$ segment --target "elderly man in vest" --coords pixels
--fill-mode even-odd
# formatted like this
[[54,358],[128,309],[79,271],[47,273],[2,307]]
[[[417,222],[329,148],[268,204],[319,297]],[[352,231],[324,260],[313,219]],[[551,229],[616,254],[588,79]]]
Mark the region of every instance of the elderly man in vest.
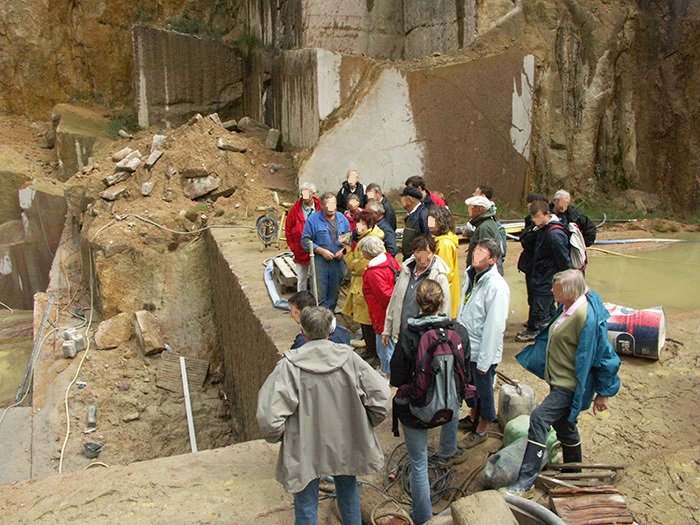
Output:
[[607,320],[609,315],[599,295],[587,289],[583,274],[578,270],[570,269],[553,275],[553,294],[559,306],[555,316],[544,330],[537,335],[535,342],[516,355],[516,359],[528,370],[546,381],[550,387],[550,392],[536,409],[531,413],[527,445],[517,481],[505,490],[515,493],[525,492],[533,486],[541,467],[549,428],[553,427],[562,446],[564,463],[579,463],[582,459],[581,441],[577,426],[577,419],[580,412],[586,410],[593,404],[593,413],[607,409],[609,397],[616,395],[620,387],[619,371],[620,360],[610,344],[607,334]]
[[338,504],[343,525],[361,525],[360,502],[356,476],[371,474],[383,467],[384,455],[374,429],[388,414],[390,391],[385,379],[348,346],[334,343],[328,340],[334,315],[324,307],[306,307],[301,314],[301,327],[307,342],[298,349],[286,352],[260,390],[258,397],[257,418],[263,437],[270,442],[282,442],[278,458],[276,478],[290,492],[294,493],[295,525],[317,524],[319,481],[322,476],[333,476]]

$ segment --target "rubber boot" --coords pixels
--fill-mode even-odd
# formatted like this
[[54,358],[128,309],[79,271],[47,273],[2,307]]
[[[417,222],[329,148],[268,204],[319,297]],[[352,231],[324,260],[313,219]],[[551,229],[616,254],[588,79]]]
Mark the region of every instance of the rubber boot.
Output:
[[539,473],[542,465],[542,461],[547,447],[528,441],[519,473],[517,481],[512,485],[505,488],[507,492],[515,494],[522,494],[532,488]]
[[[563,463],[581,463],[582,459],[582,453],[581,444],[579,443],[575,445],[567,445],[562,442]],[[562,468],[560,472],[581,472],[581,468]]]

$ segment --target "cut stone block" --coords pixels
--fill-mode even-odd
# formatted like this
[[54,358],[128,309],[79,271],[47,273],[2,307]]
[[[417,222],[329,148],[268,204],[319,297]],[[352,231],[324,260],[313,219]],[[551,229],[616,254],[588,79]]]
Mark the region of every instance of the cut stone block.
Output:
[[131,177],[132,172],[122,171],[118,171],[113,174],[108,176],[103,179],[103,182],[107,187],[112,186],[127,180]]
[[157,134],[153,136],[150,152],[151,151],[152,152],[158,149],[162,146],[165,141],[167,137],[166,135],[161,135]]
[[141,163],[141,159],[133,157],[129,159],[128,155],[126,158],[116,164],[116,170],[121,171],[133,173],[137,170]]
[[[209,176],[209,171],[203,166],[199,167],[189,167],[182,169],[181,174],[181,178],[201,178]],[[173,173],[177,173],[176,171]]]
[[113,154],[111,158],[114,162],[118,162],[122,160],[134,150],[130,147],[126,147],[122,149]]
[[146,356],[161,352],[164,348],[164,343],[159,324],[157,318],[150,312],[143,310],[135,313],[134,326],[137,341],[142,352]]
[[237,128],[237,124],[236,120],[231,119],[233,120],[229,120],[222,123],[222,127],[230,131],[236,130]]
[[104,199],[108,201],[114,201],[123,196],[128,195],[128,188],[127,184],[123,183],[118,185],[113,186],[101,192],[100,192],[99,196]]
[[209,115],[209,118],[214,122],[219,125],[222,125],[222,123],[218,114],[219,113],[213,113]]
[[281,132],[277,129],[273,128],[268,131],[265,144],[268,149],[278,151],[281,147]]
[[233,145],[225,143],[221,137],[217,141],[217,146],[220,150],[244,153],[248,150],[244,147],[240,147]]
[[95,336],[95,342],[98,349],[110,349],[115,348],[126,342],[131,338],[133,331],[133,314],[126,312],[122,312],[100,323]]
[[149,170],[153,168],[153,167],[163,154],[163,152],[157,149],[153,150],[145,162],[145,167]]
[[150,196],[153,190],[155,183],[154,181],[147,181],[142,184],[141,189],[141,195],[145,197]]
[[202,178],[194,179],[183,187],[183,193],[187,198],[194,199],[205,195],[217,189],[221,183],[221,179],[215,175]]

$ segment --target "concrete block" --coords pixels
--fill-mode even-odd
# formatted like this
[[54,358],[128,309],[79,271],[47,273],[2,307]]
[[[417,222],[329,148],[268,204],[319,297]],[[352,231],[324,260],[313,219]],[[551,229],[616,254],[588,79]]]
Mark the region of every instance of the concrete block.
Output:
[[155,181],[147,181],[142,184],[141,188],[141,192],[142,196],[146,197],[151,195],[152,192],[155,184]]
[[277,151],[281,149],[282,140],[281,132],[277,129],[273,128],[268,131],[266,139],[265,146],[269,149]]
[[122,172],[128,172],[132,173],[137,170],[141,163],[141,159],[133,157],[131,158],[128,157],[126,158],[116,164],[116,170]]
[[125,181],[129,179],[132,173],[127,171],[120,171],[108,176],[103,179],[103,183],[108,187],[112,186]]
[[221,183],[221,179],[216,176],[209,176],[207,177],[194,179],[183,187],[183,193],[187,198],[194,199],[205,195],[217,189]]
[[456,525],[518,525],[518,522],[503,498],[497,491],[492,490],[478,492],[470,496],[461,498],[455,501],[451,506],[453,523]]
[[243,153],[247,152],[247,148],[243,147],[236,146],[231,144],[225,143],[221,137],[217,141],[217,148],[221,150],[228,151]]
[[147,170],[148,169],[149,170],[153,168],[153,167],[163,154],[163,152],[157,149],[151,152],[149,156],[146,160],[144,164]]
[[125,147],[112,155],[111,159],[115,162],[118,162],[122,160],[133,151],[133,149],[129,147]]
[[62,350],[64,358],[69,359],[74,358],[77,353],[77,350],[74,341],[70,340],[71,341],[63,341],[62,346]]
[[89,429],[92,428],[96,428],[97,424],[96,405],[89,405],[87,408],[87,423],[86,427]]
[[135,313],[134,322],[134,329],[139,347],[145,356],[158,353],[164,349],[164,342],[162,337],[159,323],[156,317],[150,312],[142,310]]

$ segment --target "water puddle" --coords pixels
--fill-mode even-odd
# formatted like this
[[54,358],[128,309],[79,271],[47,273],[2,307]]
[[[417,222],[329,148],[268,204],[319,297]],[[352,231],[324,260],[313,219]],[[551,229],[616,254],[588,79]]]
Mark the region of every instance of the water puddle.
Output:
[[[693,234],[684,237],[695,242],[665,244],[654,248],[628,252],[623,256],[608,255],[596,252],[589,255],[589,264],[585,274],[588,285],[600,294],[604,301],[638,309],[662,306],[666,314],[676,314],[691,310],[700,309],[700,241],[700,236]],[[524,276],[512,267],[507,267],[506,278],[511,288],[511,322],[525,321],[527,317],[527,305]],[[614,252],[621,252],[619,245],[606,245],[599,247]]]
[[12,315],[7,315],[7,311],[0,312],[0,407],[5,407],[14,403],[16,394],[24,375],[33,345],[33,318],[32,311],[15,310]]

